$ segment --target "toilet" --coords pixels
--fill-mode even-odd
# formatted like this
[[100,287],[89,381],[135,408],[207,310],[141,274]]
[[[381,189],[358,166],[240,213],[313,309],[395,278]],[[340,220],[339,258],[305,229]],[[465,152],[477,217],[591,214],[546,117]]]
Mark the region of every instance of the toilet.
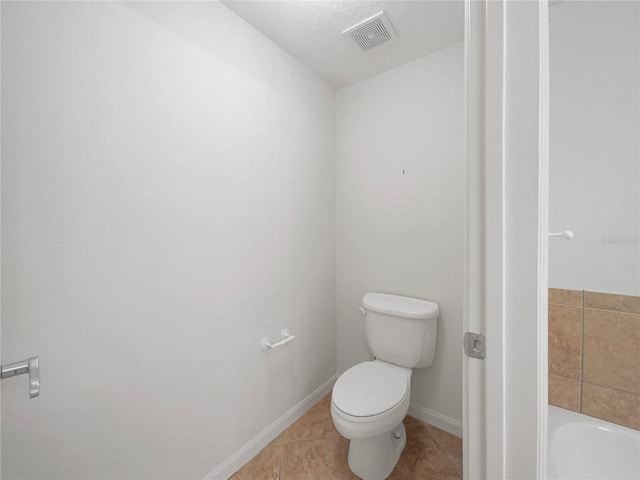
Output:
[[346,371],[338,378],[332,390],[331,413],[334,425],[341,435],[350,440],[348,462],[350,469],[363,480],[382,480],[388,477],[395,466],[406,443],[406,434],[402,420],[408,412],[410,400],[410,382],[413,369],[427,367],[433,364],[439,308],[436,303],[412,298],[380,293],[368,293],[363,297],[361,310],[365,315],[367,341],[375,359],[357,364]]

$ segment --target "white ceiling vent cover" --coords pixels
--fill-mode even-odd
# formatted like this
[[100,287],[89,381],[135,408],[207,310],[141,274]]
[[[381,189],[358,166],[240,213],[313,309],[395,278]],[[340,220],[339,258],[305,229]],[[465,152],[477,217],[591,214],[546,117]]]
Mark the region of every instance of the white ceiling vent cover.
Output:
[[388,19],[383,11],[380,12],[343,31],[343,34],[351,36],[362,50],[366,51],[381,44],[389,41],[393,38],[395,38],[395,34]]

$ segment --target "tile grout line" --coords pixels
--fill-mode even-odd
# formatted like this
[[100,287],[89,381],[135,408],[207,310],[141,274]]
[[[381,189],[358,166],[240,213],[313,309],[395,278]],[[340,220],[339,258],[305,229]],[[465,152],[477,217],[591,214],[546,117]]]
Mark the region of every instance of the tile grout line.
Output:
[[439,447],[441,452],[442,452],[449,463],[452,468],[453,466],[453,470],[457,472],[461,477],[462,475],[462,471],[458,469],[457,465],[452,460],[448,451],[443,449]]
[[615,391],[620,393],[624,393],[637,396],[640,396],[640,393],[637,393],[632,391],[624,390],[619,388],[592,382],[584,381],[581,382],[581,383],[590,385]]
[[583,290],[581,293],[581,300],[579,304],[568,302],[570,301],[548,301],[548,304],[558,305],[572,307],[578,307],[586,309],[598,310],[611,312],[616,313],[626,313],[634,315],[640,315],[640,311],[636,311],[627,307],[626,308],[622,307],[617,308],[613,307],[595,305],[587,304],[586,295],[588,292]]
[[601,311],[619,314],[621,313],[624,314],[635,315],[640,316],[640,313],[632,312],[624,310],[617,310],[609,308],[602,308],[586,306],[586,305],[582,308],[585,309],[592,310]]
[[572,304],[564,303],[552,302],[548,302],[549,305],[557,305],[569,307],[582,308],[582,305]]
[[428,434],[435,444],[439,451],[443,453],[445,457],[456,472],[461,476],[463,475],[462,471],[458,468],[456,464],[451,458],[452,454],[450,454],[449,450],[443,447],[434,436],[431,431],[431,428],[438,428],[424,422],[420,421],[419,422],[425,425]]
[[282,441],[274,445],[283,445],[308,441],[314,441],[327,439],[332,438],[338,437],[341,435],[338,433],[334,434],[332,434],[323,436],[299,438],[298,439],[288,440]]

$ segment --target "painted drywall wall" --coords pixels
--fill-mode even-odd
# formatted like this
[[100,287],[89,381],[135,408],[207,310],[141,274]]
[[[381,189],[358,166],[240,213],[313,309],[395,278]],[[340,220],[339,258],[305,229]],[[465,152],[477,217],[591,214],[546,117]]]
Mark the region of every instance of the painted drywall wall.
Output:
[[591,2],[573,1],[560,3],[550,8],[550,231],[573,230],[576,237],[570,241],[551,239],[549,249],[549,287],[632,295],[640,295],[640,6],[637,2]]
[[[2,478],[201,478],[335,373],[335,234],[334,91],[225,7],[215,2],[155,2],[128,4],[105,2],[2,2],[2,361],[7,362],[40,355],[42,396],[30,401],[24,377],[2,383]],[[298,338],[284,348],[265,354],[258,345],[264,335],[276,339],[285,326]]]
[[371,358],[366,344],[364,318],[357,309],[365,292],[385,292],[435,301],[441,308],[434,364],[428,368],[414,371],[412,381],[412,407],[424,408],[458,421],[462,418],[462,373],[461,354],[465,207],[463,87],[463,47],[459,44],[337,91],[337,144],[337,334],[338,370],[342,371],[357,363]]

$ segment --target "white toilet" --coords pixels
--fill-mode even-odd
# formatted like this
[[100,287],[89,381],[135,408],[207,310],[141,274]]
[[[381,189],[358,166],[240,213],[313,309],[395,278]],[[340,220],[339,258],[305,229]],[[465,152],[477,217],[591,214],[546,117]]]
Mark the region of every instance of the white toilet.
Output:
[[379,293],[367,293],[363,298],[368,344],[376,359],[355,365],[340,376],[333,387],[331,409],[332,419],[338,431],[350,441],[348,460],[349,467],[356,475],[365,480],[382,480],[388,477],[395,466],[406,443],[406,435],[402,421],[407,413],[410,401],[410,381],[413,368],[422,368],[432,365],[434,357],[439,306],[435,303],[411,298]]

